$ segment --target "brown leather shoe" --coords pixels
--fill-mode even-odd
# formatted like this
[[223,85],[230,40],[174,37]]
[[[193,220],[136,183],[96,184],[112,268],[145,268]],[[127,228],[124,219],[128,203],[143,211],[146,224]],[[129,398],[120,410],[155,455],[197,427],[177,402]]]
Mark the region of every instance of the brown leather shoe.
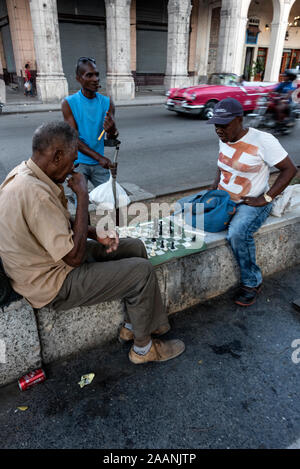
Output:
[[[129,341],[134,340],[134,336],[133,331],[132,331],[128,329],[123,326],[120,331],[119,336],[119,340],[121,343],[125,343]],[[160,336],[167,333],[170,329],[170,325],[169,324],[165,324],[156,330],[152,333],[153,335]]]
[[177,339],[165,341],[162,341],[158,339],[152,339],[152,345],[148,353],[144,355],[139,355],[134,351],[132,346],[129,353],[129,358],[132,363],[137,364],[143,364],[149,362],[164,362],[174,358],[178,356],[183,353],[185,349],[185,345],[182,341]]

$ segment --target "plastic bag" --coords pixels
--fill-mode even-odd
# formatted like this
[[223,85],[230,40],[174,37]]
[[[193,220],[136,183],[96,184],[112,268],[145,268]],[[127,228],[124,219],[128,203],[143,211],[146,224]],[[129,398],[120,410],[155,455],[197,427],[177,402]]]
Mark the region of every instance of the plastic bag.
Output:
[[274,199],[272,208],[271,215],[279,217],[283,216],[286,213],[295,209],[300,206],[300,184],[294,184],[296,185],[291,185],[286,188],[282,193]]
[[24,83],[24,87],[26,91],[30,91],[32,87],[32,85],[30,81],[28,81]]
[[[113,191],[113,179],[111,174],[110,178],[107,182],[100,185],[95,188],[90,192],[89,196],[90,202],[97,204],[97,209],[108,210],[114,210],[115,206]],[[131,201],[125,190],[124,190],[120,184],[116,183],[117,204],[117,208],[125,207],[129,205]]]

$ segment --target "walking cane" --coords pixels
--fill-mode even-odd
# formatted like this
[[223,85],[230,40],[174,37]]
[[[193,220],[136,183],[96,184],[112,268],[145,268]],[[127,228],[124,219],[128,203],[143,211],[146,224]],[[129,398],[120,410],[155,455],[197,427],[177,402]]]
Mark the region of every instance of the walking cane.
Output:
[[105,146],[114,147],[115,147],[115,151],[114,158],[113,162],[115,166],[115,170],[113,175],[112,173],[112,184],[114,200],[114,204],[116,215],[116,227],[118,230],[119,224],[119,215],[118,198],[116,188],[117,168],[117,162],[120,145],[121,142],[117,139],[108,139],[104,141]]

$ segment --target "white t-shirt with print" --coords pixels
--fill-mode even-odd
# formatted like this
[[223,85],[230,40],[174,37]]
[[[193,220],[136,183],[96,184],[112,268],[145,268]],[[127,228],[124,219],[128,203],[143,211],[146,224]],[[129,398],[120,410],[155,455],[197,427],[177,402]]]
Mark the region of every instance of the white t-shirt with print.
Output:
[[272,135],[250,127],[246,135],[236,142],[232,143],[225,143],[220,140],[219,145],[220,151],[219,153],[218,166],[221,172],[220,182],[217,189],[226,190],[230,195],[232,200],[239,202],[243,196],[256,197],[264,193],[269,189],[268,182],[271,167],[279,163],[288,155],[278,140]]

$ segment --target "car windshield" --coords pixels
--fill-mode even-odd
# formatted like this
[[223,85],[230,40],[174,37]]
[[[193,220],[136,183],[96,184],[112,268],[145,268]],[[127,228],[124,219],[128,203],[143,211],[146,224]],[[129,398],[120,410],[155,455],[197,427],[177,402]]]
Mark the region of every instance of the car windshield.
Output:
[[237,86],[237,75],[231,74],[211,74],[208,80],[208,84],[213,85],[218,85],[233,86]]

